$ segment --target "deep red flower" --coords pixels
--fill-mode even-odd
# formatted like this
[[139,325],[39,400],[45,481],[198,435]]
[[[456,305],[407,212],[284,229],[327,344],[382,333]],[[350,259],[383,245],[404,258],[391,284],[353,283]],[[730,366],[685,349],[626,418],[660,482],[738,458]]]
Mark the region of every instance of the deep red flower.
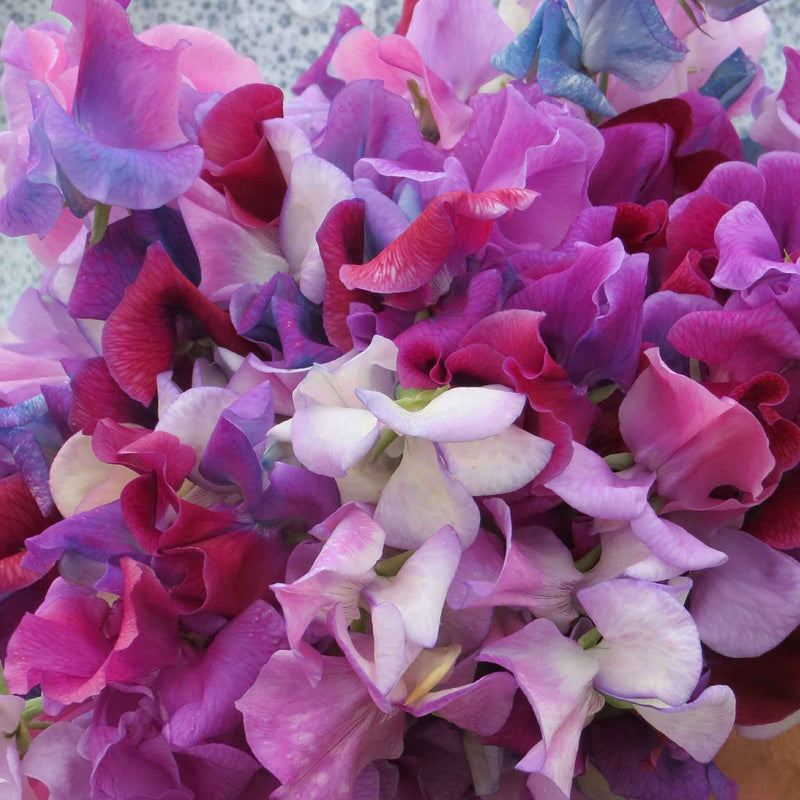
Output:
[[287,186],[277,159],[264,133],[262,121],[283,116],[283,94],[277,87],[265,84],[248,84],[229,92],[212,109],[198,129],[198,138],[205,154],[206,164],[201,177],[226,197],[232,215],[240,224],[250,227],[261,227],[273,221],[279,216]]
[[[103,331],[102,344],[109,373],[124,391],[133,399],[148,407],[155,395],[157,374],[170,369],[191,368],[190,354],[193,346],[208,337],[215,343],[241,355],[247,354],[255,347],[237,334],[228,313],[213,303],[177,269],[159,242],[149,248],[143,266],[136,280],[126,291],[121,302],[109,317]],[[176,353],[179,344],[181,352]]]

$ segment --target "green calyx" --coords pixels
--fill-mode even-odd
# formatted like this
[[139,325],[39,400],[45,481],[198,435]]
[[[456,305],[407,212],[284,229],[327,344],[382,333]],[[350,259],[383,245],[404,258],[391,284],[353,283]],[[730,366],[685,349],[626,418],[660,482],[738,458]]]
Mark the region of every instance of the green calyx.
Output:
[[582,557],[574,562],[574,565],[577,570],[583,573],[587,572],[597,564],[601,555],[601,545],[598,544]]
[[96,203],[94,210],[94,214],[90,239],[90,247],[101,241],[105,234],[108,227],[110,215],[111,206],[100,203]]
[[631,452],[622,452],[605,456],[604,460],[614,472],[619,472],[632,467],[636,460]]
[[414,554],[415,550],[409,550],[377,562],[374,568],[377,575],[384,577],[394,577],[410,557]]
[[593,628],[584,634],[578,639],[578,643],[586,650],[593,648],[602,640],[602,635],[597,628]]
[[605,700],[608,705],[614,708],[622,710],[629,710],[634,708],[633,704],[623,700],[601,693]]
[[597,388],[589,392],[587,396],[590,401],[595,404],[599,404],[610,397],[619,387],[614,383]]
[[429,390],[407,389],[399,386],[395,392],[397,404],[402,408],[408,411],[418,411],[423,409],[431,402],[450,388],[448,384],[437,389]]

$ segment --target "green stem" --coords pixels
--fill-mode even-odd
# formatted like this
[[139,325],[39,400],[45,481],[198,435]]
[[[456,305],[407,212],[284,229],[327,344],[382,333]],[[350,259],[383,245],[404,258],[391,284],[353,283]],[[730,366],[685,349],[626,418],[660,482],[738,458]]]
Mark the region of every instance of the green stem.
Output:
[[586,650],[594,647],[602,640],[602,635],[597,628],[593,628],[584,634],[578,639],[578,643]]
[[622,452],[608,455],[604,457],[604,460],[614,472],[620,472],[633,466],[635,462],[633,454],[629,452]]
[[584,573],[588,571],[598,563],[601,555],[601,545],[598,544],[581,558],[574,562],[575,568],[582,573]]
[[374,568],[377,574],[384,577],[392,577],[398,574],[402,567],[415,551],[409,550],[394,556],[384,559],[378,562]]
[[101,241],[104,236],[108,226],[110,214],[111,206],[100,203],[95,205],[90,242],[91,247]]

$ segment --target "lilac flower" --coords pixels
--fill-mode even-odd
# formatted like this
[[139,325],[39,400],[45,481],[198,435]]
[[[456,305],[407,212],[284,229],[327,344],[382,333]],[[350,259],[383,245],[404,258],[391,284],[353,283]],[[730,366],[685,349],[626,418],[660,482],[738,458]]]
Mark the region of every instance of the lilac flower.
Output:
[[[58,102],[45,85],[33,83],[31,91],[35,117],[34,127],[58,169],[58,180],[68,204],[81,217],[93,202],[136,209],[157,208],[186,191],[199,173],[202,159],[201,149],[188,143],[178,123],[178,92],[181,82],[179,63],[181,46],[168,51],[142,44],[133,34],[125,12],[115,0],[86,0],[85,9],[70,5],[65,11],[72,20],[81,39],[81,56],[72,117]],[[159,83],[140,78],[131,81],[131,75],[147,75],[153,72],[159,72]],[[129,108],[130,116],[119,116],[121,107]]]

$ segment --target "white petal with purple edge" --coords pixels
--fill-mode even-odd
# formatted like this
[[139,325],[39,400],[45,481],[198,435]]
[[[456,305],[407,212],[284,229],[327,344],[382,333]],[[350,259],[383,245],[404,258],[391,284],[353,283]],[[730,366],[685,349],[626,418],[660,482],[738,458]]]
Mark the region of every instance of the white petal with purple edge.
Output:
[[201,461],[210,437],[218,421],[222,411],[238,399],[238,395],[230,390],[217,387],[196,387],[183,392],[168,408],[154,430],[167,432],[176,436],[183,443],[192,447],[197,455],[197,461],[190,474],[192,481],[206,487],[207,483],[200,475],[197,466]]
[[718,653],[735,658],[751,658],[759,656],[775,647],[800,624],[800,564],[793,558],[768,546],[746,532],[735,530],[721,530],[713,539],[714,545],[729,556],[727,562],[713,569],[699,571],[694,574],[694,587],[691,593],[691,610],[702,641]]
[[492,437],[471,442],[442,443],[440,448],[450,473],[457,480],[474,496],[481,496],[506,493],[523,487],[539,474],[548,462],[554,446],[551,442],[533,435],[512,424],[507,429]]
[[302,154],[312,152],[311,144],[305,133],[290,120],[283,118],[275,118],[263,121],[264,133],[277,159],[285,180],[289,182],[291,178],[293,162]]
[[364,588],[364,595],[375,605],[389,602],[397,607],[402,616],[408,640],[423,647],[434,647],[438,638],[441,612],[448,589],[457,569],[461,554],[461,542],[454,530],[447,525],[419,548],[406,562],[395,577],[376,580]]
[[436,442],[466,442],[489,438],[500,433],[515,421],[525,406],[526,398],[504,387],[488,386],[484,387],[466,387],[451,389],[436,397],[420,411],[410,411],[403,408],[388,396],[372,391],[359,389],[355,392],[367,408],[388,427],[397,433],[421,438]]
[[440,461],[434,445],[423,439],[408,437],[405,441],[405,449],[401,463],[384,488],[375,510],[375,519],[386,530],[386,544],[393,547],[406,548],[418,547],[430,538],[445,525],[451,525],[459,536],[463,547],[468,547],[477,534],[480,520],[480,511],[468,491],[450,476]]
[[368,410],[327,406],[313,406],[299,409],[293,418],[291,427],[292,445],[295,455],[302,465],[321,475],[341,477],[373,448],[379,437],[379,423]]
[[641,514],[646,505],[649,490],[655,478],[655,473],[640,472],[628,478],[620,477],[613,472],[603,458],[580,444],[573,442],[573,455],[569,465],[557,476],[544,485],[554,492],[573,508],[585,514],[602,519],[632,519]]
[[599,709],[601,703],[591,686],[597,667],[595,659],[577,643],[563,636],[550,620],[536,620],[513,634],[493,642],[482,651],[479,659],[499,664],[513,673],[519,686],[531,704],[542,732],[542,741],[533,747],[516,767],[524,771],[541,773],[550,778],[566,793],[571,785],[580,735],[587,717]]
[[[281,249],[289,264],[290,274],[299,279],[301,290],[312,301],[318,303],[322,301],[325,281],[325,276],[316,241],[316,233],[330,209],[339,202],[354,197],[351,182],[347,175],[333,165],[310,153],[303,153],[293,161],[291,177],[284,202],[279,225]],[[313,281],[308,274],[308,269],[314,270]],[[316,259],[307,260],[312,253],[316,253]],[[315,290],[309,294],[310,287]]]
[[682,570],[680,571],[702,569],[718,566],[726,561],[725,554],[708,546],[681,526],[657,514],[650,505],[646,505],[640,515],[631,521],[631,529],[635,536],[647,546],[657,558]]
[[365,513],[354,507],[337,525],[324,545],[313,565],[312,571],[323,570],[330,570],[341,575],[357,576],[370,570],[382,555],[384,540],[383,530]]
[[179,201],[180,210],[200,260],[201,276],[200,290],[214,301],[228,301],[235,288],[244,283],[251,282],[260,285],[268,282],[275,273],[288,271],[288,264],[280,254],[274,229],[249,230],[183,197]]
[[697,685],[702,667],[702,655],[699,637],[691,615],[671,594],[657,585],[630,579],[616,579],[581,590],[577,594],[579,600],[603,637],[602,641],[591,651],[600,664],[594,685],[601,691],[619,698],[656,698],[671,705],[684,703]]
[[387,394],[392,393],[396,381],[394,373],[396,367],[397,347],[391,340],[375,335],[368,348],[357,354],[350,353],[333,362],[312,367],[306,376],[295,390],[293,400],[297,409],[314,404],[331,405],[341,405],[352,408],[363,408],[363,404],[356,395],[356,390],[365,387]]
[[708,688],[693,701],[675,708],[660,708],[637,704],[636,709],[647,722],[689,753],[692,758],[704,763],[710,762],[725,742],[733,727],[736,703],[733,691],[727,686],[715,685]]

